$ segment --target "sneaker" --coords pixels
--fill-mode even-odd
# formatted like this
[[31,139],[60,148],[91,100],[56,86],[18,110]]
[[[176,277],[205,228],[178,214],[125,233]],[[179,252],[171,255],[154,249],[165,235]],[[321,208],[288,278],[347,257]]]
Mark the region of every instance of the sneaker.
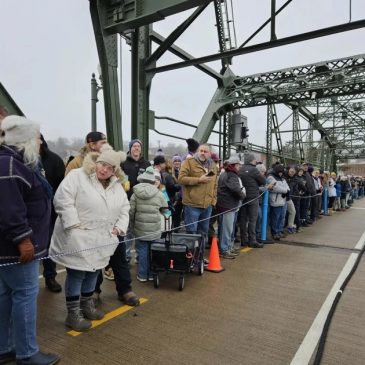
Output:
[[146,282],[149,280],[146,278],[142,278],[137,275],[137,280],[140,282]]
[[232,253],[235,253],[240,254],[240,249],[238,248],[234,248],[233,249],[232,248],[230,252]]
[[287,228],[288,234],[294,234],[296,231],[295,227],[289,227]]
[[235,259],[235,256],[231,254],[231,253],[227,251],[228,252],[223,252],[220,256],[225,259]]
[[204,266],[208,266],[209,264],[209,260],[204,258],[203,262],[204,260]]
[[105,279],[113,281],[114,279],[114,274],[112,268],[107,268],[109,269],[105,269],[104,272],[103,276]]
[[231,250],[230,253],[231,255],[236,257],[240,255],[240,252],[235,250]]

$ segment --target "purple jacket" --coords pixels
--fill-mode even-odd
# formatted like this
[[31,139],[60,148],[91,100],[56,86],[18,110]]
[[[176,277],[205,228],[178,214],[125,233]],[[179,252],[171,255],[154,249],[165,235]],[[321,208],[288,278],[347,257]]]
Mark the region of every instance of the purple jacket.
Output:
[[11,262],[18,261],[19,253],[17,246],[23,239],[30,238],[35,248],[35,258],[44,257],[47,253],[47,246],[49,233],[50,213],[51,209],[50,200],[40,180],[32,170],[24,165],[22,155],[16,151],[13,147],[5,145],[0,145],[0,263]]

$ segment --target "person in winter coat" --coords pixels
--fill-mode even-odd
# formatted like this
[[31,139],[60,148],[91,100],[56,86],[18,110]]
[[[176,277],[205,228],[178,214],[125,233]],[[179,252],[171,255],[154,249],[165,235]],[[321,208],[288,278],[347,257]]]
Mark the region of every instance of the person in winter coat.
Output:
[[284,166],[280,164],[273,166],[273,172],[269,175],[267,179],[267,183],[274,184],[274,186],[269,195],[270,215],[270,220],[271,232],[274,240],[280,240],[281,235],[283,232],[284,226],[283,222],[284,222],[283,216],[285,215],[286,198],[291,190],[283,176],[284,170]]
[[249,247],[258,248],[262,248],[263,244],[256,241],[256,224],[258,215],[259,199],[260,194],[259,187],[265,185],[266,180],[256,167],[257,163],[255,156],[250,153],[244,154],[244,164],[241,168],[238,174],[246,191],[246,197],[240,210],[240,226],[241,246],[245,245],[247,242]]
[[60,358],[55,355],[45,354],[39,351],[36,335],[37,301],[39,286],[39,259],[47,255],[47,245],[49,237],[49,229],[51,209],[52,188],[39,170],[39,147],[41,142],[39,128],[37,124],[19,116],[8,116],[3,119],[1,127],[0,162],[0,264],[16,263],[8,266],[0,266],[0,363],[15,362],[19,364],[55,364]]
[[[174,155],[172,158],[172,165],[171,172],[165,172],[163,175],[166,187],[166,190],[169,196],[171,202],[173,206],[172,217],[172,227],[174,228],[179,227],[180,225],[183,207],[182,202],[182,196],[181,192],[182,188],[180,184],[178,184],[178,179],[181,166],[182,158],[178,155]],[[174,232],[179,232],[175,229]]]
[[239,254],[239,250],[234,249],[232,237],[234,230],[239,205],[245,198],[245,190],[239,177],[238,176],[238,172],[241,166],[240,163],[240,159],[236,156],[232,156],[228,161],[224,171],[220,174],[218,182],[218,188],[216,209],[218,214],[219,234],[219,243],[221,256],[226,259],[234,259]]
[[138,176],[144,172],[146,168],[150,166],[150,162],[144,159],[142,155],[142,143],[139,139],[135,139],[129,142],[129,149],[126,160],[120,165],[128,178],[129,184],[129,189],[126,189],[129,200],[133,193],[133,187],[138,184]]
[[290,193],[287,197],[288,211],[288,227],[287,229],[289,234],[295,233],[300,227],[300,222],[299,193],[299,181],[296,175],[296,171],[294,167],[290,167],[288,171],[288,175],[286,179],[290,189]]
[[65,292],[68,315],[66,319],[66,325],[77,331],[85,331],[91,327],[90,320],[103,319],[104,313],[96,309],[92,297],[96,283],[99,270],[105,267],[119,244],[118,236],[126,235],[129,221],[129,203],[125,192],[118,177],[121,173],[120,164],[124,153],[108,149],[100,153],[91,153],[85,156],[82,168],[73,170],[68,174],[60,185],[54,197],[54,206],[58,216],[51,242],[50,252],[54,257],[54,261],[66,267],[67,274],[65,285]]
[[77,168],[81,168],[83,164],[83,160],[86,155],[91,152],[99,152],[102,146],[107,143],[107,139],[104,133],[98,132],[89,132],[86,137],[86,143],[81,149],[79,155],[70,160],[66,167],[65,174],[66,175],[72,170]]
[[[62,158],[48,148],[48,145],[42,134],[41,139],[40,153],[41,163],[44,169],[45,173],[45,177],[52,187],[54,194],[62,181],[64,177],[65,173],[65,166]],[[50,259],[42,260],[43,268],[43,275],[45,279],[45,283],[47,288],[52,292],[58,293],[62,291],[62,287],[56,280],[56,264]],[[53,204],[51,204],[51,215],[49,239],[48,248],[53,231],[57,215],[54,209]]]
[[336,209],[336,203],[335,205],[337,195],[336,190],[336,174],[335,172],[331,172],[330,176],[328,179],[328,188],[329,204],[329,208],[333,213]]
[[[133,187],[138,184],[138,176],[144,172],[151,164],[142,155],[142,142],[138,139],[134,139],[129,142],[129,148],[126,160],[120,165],[127,176],[128,181],[125,187],[127,193],[128,199],[129,201],[131,197],[133,192]],[[135,244],[136,252],[136,262],[138,259],[138,242],[134,240],[134,236],[131,234],[129,229],[126,239],[126,255],[128,262],[131,260],[131,251],[133,244]]]
[[193,158],[187,159],[182,164],[178,180],[178,183],[182,185],[183,189],[182,194],[183,200],[186,230],[189,233],[200,233],[207,237],[209,226],[209,220],[212,211],[212,207],[216,205],[217,191],[217,167],[210,157],[210,146],[207,144],[201,144]]
[[149,257],[149,245],[161,237],[161,209],[169,207],[167,202],[158,187],[160,181],[156,182],[155,172],[153,167],[148,167],[145,172],[138,177],[139,184],[135,185],[133,189],[133,194],[130,200],[131,207],[130,210],[130,227],[135,236],[138,239],[139,251],[138,271],[137,278],[140,282],[145,282],[151,279]]

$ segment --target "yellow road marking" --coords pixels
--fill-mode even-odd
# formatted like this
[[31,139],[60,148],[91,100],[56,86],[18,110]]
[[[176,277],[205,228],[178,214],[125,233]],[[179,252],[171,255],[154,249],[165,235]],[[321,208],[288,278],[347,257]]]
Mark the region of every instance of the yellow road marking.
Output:
[[240,252],[245,253],[246,253],[252,250],[252,248],[248,247],[241,249]]
[[[96,327],[120,315],[125,313],[130,310],[135,308],[136,307],[126,306],[128,305],[124,305],[110,312],[105,314],[105,316],[100,320],[96,320],[92,321],[92,325],[91,329]],[[80,335],[84,332],[80,332],[72,330],[66,333],[74,337]],[[140,305],[143,304],[149,300],[145,298],[140,298]]]

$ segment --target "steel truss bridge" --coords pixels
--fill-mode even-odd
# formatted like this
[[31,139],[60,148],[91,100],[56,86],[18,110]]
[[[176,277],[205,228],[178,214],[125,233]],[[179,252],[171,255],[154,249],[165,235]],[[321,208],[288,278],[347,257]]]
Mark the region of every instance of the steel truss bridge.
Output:
[[[192,137],[203,142],[207,141],[212,133],[220,133],[219,147],[222,157],[227,157],[233,147],[240,150],[242,146],[233,146],[230,140],[230,117],[235,110],[265,105],[267,109],[267,131],[266,146],[249,145],[250,149],[266,153],[270,164],[274,157],[286,162],[301,162],[308,160],[319,166],[333,169],[339,159],[365,158],[365,112],[365,55],[350,56],[339,59],[243,77],[234,74],[230,66],[234,57],[246,54],[361,28],[365,26],[365,19],[359,20],[280,38],[276,34],[277,16],[295,0],[288,0],[278,9],[276,0],[271,0],[271,16],[239,46],[234,24],[233,0],[163,0],[159,1],[139,0],[90,0],[90,8],[103,78],[104,99],[108,137],[115,147],[122,148],[121,117],[118,95],[117,58],[117,36],[123,36],[131,46],[132,60],[132,137],[144,140],[145,154],[147,154],[149,130],[154,128],[155,113],[149,109],[149,99],[153,77],[159,73],[193,66],[216,80],[217,88]],[[219,53],[196,58],[175,44],[178,39],[208,6],[214,6]],[[153,30],[152,23],[173,14],[193,8],[196,9],[165,38]],[[167,51],[179,57],[183,61],[161,66],[156,65]],[[252,39],[266,27],[270,26],[270,38],[265,42],[252,44]],[[291,113],[281,121],[277,112],[278,103],[284,105]],[[221,60],[221,70],[217,71],[204,64],[216,60]],[[152,42],[158,45],[157,49],[152,53]],[[218,122],[220,131],[214,129]],[[171,122],[177,119],[167,117]]]

